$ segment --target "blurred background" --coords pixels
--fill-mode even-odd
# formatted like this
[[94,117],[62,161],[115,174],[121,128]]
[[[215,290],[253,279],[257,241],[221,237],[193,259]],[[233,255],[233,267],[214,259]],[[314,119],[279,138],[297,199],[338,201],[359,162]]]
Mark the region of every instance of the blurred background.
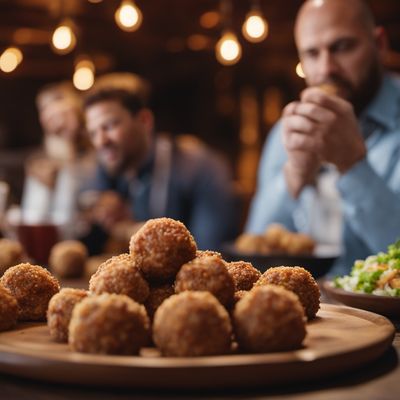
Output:
[[[278,119],[283,105],[297,96],[303,85],[293,40],[293,21],[302,0],[232,0],[138,0],[133,1],[106,0],[0,0],[0,179],[11,185],[11,201],[19,203],[22,189],[24,159],[31,149],[40,144],[42,137],[35,104],[35,97],[39,89],[47,83],[74,79],[74,86],[83,91],[89,88],[98,75],[109,72],[124,71],[134,72],[148,79],[153,85],[152,106],[156,114],[158,131],[196,134],[230,159],[237,180],[245,194],[250,197],[254,189],[259,154],[269,128]],[[379,24],[386,26],[391,48],[386,64],[390,70],[400,71],[400,0],[369,0]],[[248,30],[243,33],[243,25],[246,20],[250,23]]]

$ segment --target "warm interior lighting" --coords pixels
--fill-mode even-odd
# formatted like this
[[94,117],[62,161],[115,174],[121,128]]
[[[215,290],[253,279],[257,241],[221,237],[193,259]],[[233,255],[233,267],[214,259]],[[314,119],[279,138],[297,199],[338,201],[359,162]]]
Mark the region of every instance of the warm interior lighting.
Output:
[[241,57],[242,52],[240,43],[239,43],[237,38],[235,34],[230,31],[226,31],[217,43],[216,48],[216,57],[219,62],[224,65],[232,65],[237,63]]
[[9,47],[1,54],[0,59],[0,69],[4,72],[9,73],[15,70],[17,67],[22,61],[23,57],[22,53],[18,48],[14,47]]
[[88,0],[89,2],[94,4],[102,2],[102,0]]
[[296,73],[299,77],[304,79],[305,77],[304,70],[303,72],[302,66],[300,61],[296,66]]
[[242,32],[244,37],[249,41],[254,43],[259,42],[263,40],[267,37],[268,33],[268,24],[266,20],[262,14],[260,10],[255,9],[247,14],[246,19],[242,27]]
[[66,54],[73,50],[76,44],[76,37],[70,22],[64,21],[56,28],[53,34],[52,39],[52,43],[54,51],[60,54]]
[[209,43],[209,39],[204,35],[197,34],[193,34],[188,37],[187,41],[187,45],[189,49],[194,51],[198,51],[206,49]]
[[210,29],[214,28],[215,27],[219,24],[220,20],[220,14],[216,11],[208,11],[201,15],[199,20],[200,24],[203,28]]
[[116,10],[115,15],[115,19],[117,24],[122,30],[131,32],[137,30],[140,26],[142,22],[142,14],[140,10],[133,1],[129,0],[122,0],[120,7]]
[[79,60],[76,65],[75,70],[73,77],[73,83],[75,87],[79,90],[84,91],[89,89],[93,86],[94,82],[94,76],[95,68],[93,62],[86,58]]

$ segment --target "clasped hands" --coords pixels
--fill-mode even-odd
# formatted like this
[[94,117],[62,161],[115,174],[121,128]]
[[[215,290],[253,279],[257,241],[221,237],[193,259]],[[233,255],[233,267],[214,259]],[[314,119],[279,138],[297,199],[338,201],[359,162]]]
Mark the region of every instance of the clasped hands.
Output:
[[300,101],[291,102],[284,109],[282,118],[283,132],[283,143],[288,155],[288,159],[283,170],[289,192],[294,198],[298,197],[305,186],[314,183],[321,165],[327,163],[335,165],[341,175],[349,170],[353,165],[365,157],[367,150],[362,136],[359,130],[358,123],[352,105],[347,101],[335,95],[328,94],[318,87],[311,87],[304,90],[301,95]]

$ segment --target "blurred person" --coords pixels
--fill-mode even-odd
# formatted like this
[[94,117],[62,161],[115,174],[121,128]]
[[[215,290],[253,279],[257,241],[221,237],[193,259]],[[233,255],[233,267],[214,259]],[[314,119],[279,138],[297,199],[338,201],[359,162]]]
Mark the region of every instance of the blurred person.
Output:
[[384,29],[375,25],[374,16],[362,0],[308,0],[302,5],[297,16],[294,33],[296,45],[308,87],[301,93],[299,100],[286,105],[281,118],[271,132],[265,144],[259,167],[258,186],[250,211],[246,228],[249,232],[260,233],[272,222],[280,222],[290,229],[310,233],[318,242],[341,246],[342,252],[333,269],[332,274],[348,273],[355,261],[384,250],[400,236],[400,80],[384,71],[383,63],[387,42]]
[[[97,229],[101,228],[104,241],[122,221],[132,221],[141,222],[153,218],[165,216],[182,221],[192,233],[200,249],[218,249],[222,243],[235,237],[240,215],[238,210],[229,168],[225,161],[198,139],[190,135],[174,137],[166,133],[155,134],[155,125],[153,112],[147,107],[148,93],[146,82],[135,75],[130,75],[135,82],[131,85],[126,84],[128,76],[123,76],[119,83],[116,74],[113,79],[99,78],[93,91],[85,98],[84,105],[87,131],[97,153],[98,165],[96,180],[90,189],[100,191],[103,195],[92,210],[91,217]],[[100,244],[99,234],[96,239],[90,242]]]
[[77,214],[77,200],[78,190],[94,172],[94,160],[91,147],[85,132],[81,100],[71,83],[63,82],[48,85],[41,89],[38,94],[36,100],[40,123],[43,131],[43,141],[42,148],[30,157],[26,163],[26,177],[23,190],[21,212],[21,218],[24,223],[51,223],[62,226],[67,236],[74,236],[73,232],[68,233]]

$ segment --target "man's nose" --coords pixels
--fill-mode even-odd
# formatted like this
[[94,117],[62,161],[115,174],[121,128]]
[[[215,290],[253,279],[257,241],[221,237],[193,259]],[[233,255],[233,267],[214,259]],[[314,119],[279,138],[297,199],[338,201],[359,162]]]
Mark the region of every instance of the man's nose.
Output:
[[331,52],[327,51],[323,52],[322,51],[318,60],[318,72],[320,79],[320,81],[324,81],[328,78],[332,76],[337,74],[339,67],[334,56]]

